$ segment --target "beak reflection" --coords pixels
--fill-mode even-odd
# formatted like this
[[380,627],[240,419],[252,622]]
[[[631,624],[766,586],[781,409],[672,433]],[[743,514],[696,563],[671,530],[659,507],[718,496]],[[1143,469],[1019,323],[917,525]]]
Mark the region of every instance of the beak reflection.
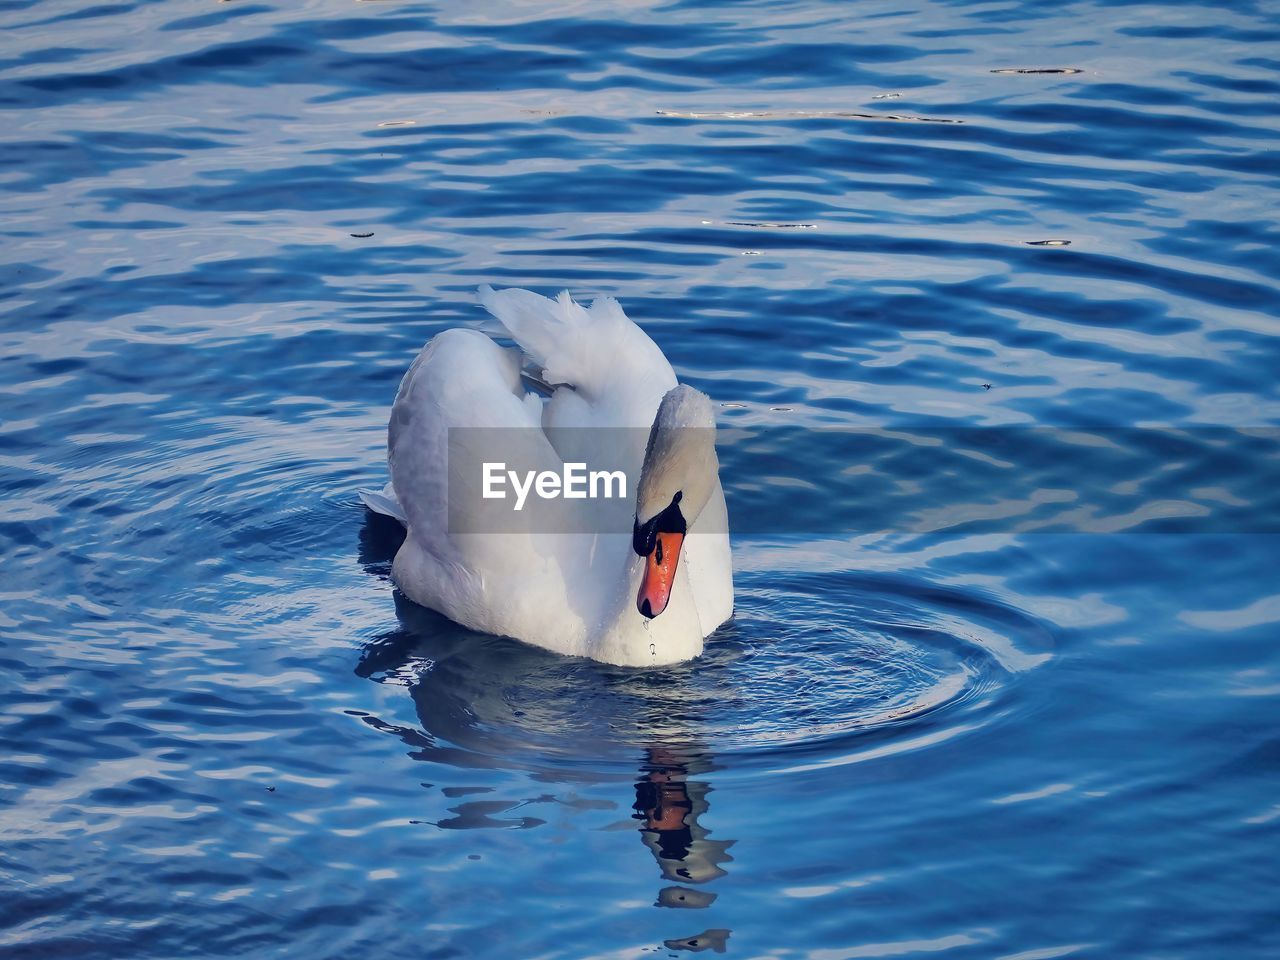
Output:
[[717,897],[713,891],[696,888],[725,875],[724,863],[733,861],[727,850],[734,842],[711,840],[698,819],[708,811],[709,784],[696,778],[696,770],[709,768],[708,758],[699,752],[655,745],[647,749],[635,789],[634,818],[640,822],[641,837],[659,865],[663,878],[673,884],[659,891],[656,905],[683,909],[708,907]]

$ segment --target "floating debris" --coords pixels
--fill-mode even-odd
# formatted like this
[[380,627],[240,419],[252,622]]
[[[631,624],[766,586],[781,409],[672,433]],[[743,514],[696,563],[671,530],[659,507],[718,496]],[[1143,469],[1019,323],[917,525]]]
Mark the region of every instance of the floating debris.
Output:
[[885,93],[872,96],[872,100],[879,100],[896,99],[902,96],[900,93]]
[[388,121],[378,122],[377,127],[382,128],[412,126],[417,124],[417,120],[392,120]]
[[787,406],[774,406],[769,409],[773,412],[794,412],[794,408]]
[[1017,74],[1045,74],[1068,75],[1078,74],[1084,71],[1079,68],[1000,68],[989,71],[994,74],[1008,75]]
[[369,238],[375,235],[372,231],[368,233],[354,233],[350,234],[351,237],[361,239]]
[[[789,223],[758,221],[725,221],[726,225],[753,227],[776,229],[814,229],[816,225],[809,223]],[[706,224],[710,221],[702,221]]]
[[875,121],[891,121],[958,124],[965,122],[958,119],[903,115],[877,114],[847,111],[824,111],[816,110],[692,112],[657,110],[657,115],[665,117],[685,119],[770,120],[803,119],[849,119]]
[[983,383],[982,386],[984,390],[989,390],[992,388],[992,384],[988,383]]
[[1053,247],[1062,247],[1071,245],[1072,241],[1064,239],[1044,239],[1046,240],[1025,241],[1026,245]]
[[742,256],[762,256],[764,252],[757,250],[746,250],[741,253]]
[[734,409],[745,409],[748,405],[738,402],[722,402],[721,406],[725,408]]

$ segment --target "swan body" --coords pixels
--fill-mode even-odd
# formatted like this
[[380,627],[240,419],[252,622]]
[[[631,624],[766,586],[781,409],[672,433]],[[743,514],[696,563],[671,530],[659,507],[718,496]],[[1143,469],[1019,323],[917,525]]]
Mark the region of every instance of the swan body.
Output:
[[[427,342],[402,380],[391,413],[387,442],[391,482],[382,494],[362,494],[366,505],[403,523],[408,533],[393,562],[392,578],[407,597],[477,631],[508,636],[553,651],[623,665],[656,665],[684,661],[701,654],[704,638],[733,614],[733,588],[725,502],[714,449],[714,410],[705,395],[678,382],[661,349],[608,297],[585,309],[563,292],[556,301],[516,288],[498,292],[484,286],[480,301],[519,346],[505,349],[477,330],[450,328]],[[571,506],[592,521],[586,527],[555,524],[564,501],[542,501],[536,510],[504,515],[501,529],[475,532],[467,509],[479,513],[479,500],[447,496],[450,482],[480,484],[479,476],[459,478],[449,455],[456,428],[494,428],[478,436],[502,439],[504,459],[559,473],[566,462],[620,464],[633,483],[627,498],[597,499]],[[525,389],[522,370],[534,365],[551,391],[548,399]]]

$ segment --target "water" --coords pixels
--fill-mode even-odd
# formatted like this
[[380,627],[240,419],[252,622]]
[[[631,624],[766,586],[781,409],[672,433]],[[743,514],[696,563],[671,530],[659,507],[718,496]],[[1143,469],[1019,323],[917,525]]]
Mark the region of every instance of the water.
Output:
[[[993,3],[708,4],[90,3],[0,2],[0,678],[0,943],[11,957],[634,957],[720,951],[740,957],[1268,957],[1280,950],[1275,921],[1280,601],[1271,453],[1240,454],[1241,430],[1280,424],[1275,204],[1280,18],[1269,4]],[[481,322],[472,291],[482,281],[618,297],[692,383],[721,403],[721,426],[754,429],[757,445],[725,451],[730,514],[795,518],[735,534],[738,612],[697,663],[646,673],[563,659],[466,631],[395,598],[387,576],[398,537],[357,505],[356,490],[382,482],[385,420],[398,379],[419,345],[442,328]],[[1067,429],[1105,434],[1129,455],[1124,472],[1091,459],[1089,509],[1040,520],[1041,501],[979,523],[915,524],[953,490],[928,464],[813,445],[792,460],[775,429],[1048,430],[1019,466],[1032,490],[1054,486],[1081,449]],[[1235,450],[1166,491],[1181,455],[1142,453],[1150,436],[1178,437],[1194,451]],[[895,498],[888,530],[845,522],[860,492]]]

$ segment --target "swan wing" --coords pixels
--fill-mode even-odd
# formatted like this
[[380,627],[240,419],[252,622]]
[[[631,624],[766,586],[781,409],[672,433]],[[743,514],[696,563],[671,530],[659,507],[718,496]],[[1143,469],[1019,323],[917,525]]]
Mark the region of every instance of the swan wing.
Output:
[[[435,336],[421,351],[401,381],[392,409],[388,431],[388,456],[394,499],[401,505],[411,531],[435,554],[448,557],[452,548],[447,535],[448,452],[449,430],[456,428],[508,428],[538,426],[537,415],[525,400],[519,377],[519,357],[512,351],[503,349],[482,333],[465,329],[449,329]],[[533,441],[541,431],[528,431]]]
[[[490,428],[505,446],[500,453],[511,462],[558,472],[562,463],[539,426],[541,400],[525,393],[520,378],[520,353],[501,347],[477,330],[453,329],[440,333],[427,344],[404,377],[393,405],[388,434],[388,457],[395,500],[401,507],[409,533],[393,564],[393,579],[410,598],[476,630],[534,640],[554,635],[552,616],[566,645],[578,644],[580,630],[563,629],[566,591],[561,538],[546,536],[547,518],[527,509],[497,532],[458,532],[487,527],[458,512],[475,498],[449,497],[448,486],[457,462],[471,462],[460,455],[452,465],[450,431],[459,428]],[[479,476],[460,478],[473,489],[481,482]]]
[[479,290],[480,301],[514,339],[532,363],[542,370],[542,380],[554,389],[541,421],[548,430],[569,427],[650,427],[663,395],[677,384],[673,369],[655,342],[627,317],[614,298],[599,298],[587,309],[575,302],[566,290],[553,300],[523,289],[494,290],[486,285]]

